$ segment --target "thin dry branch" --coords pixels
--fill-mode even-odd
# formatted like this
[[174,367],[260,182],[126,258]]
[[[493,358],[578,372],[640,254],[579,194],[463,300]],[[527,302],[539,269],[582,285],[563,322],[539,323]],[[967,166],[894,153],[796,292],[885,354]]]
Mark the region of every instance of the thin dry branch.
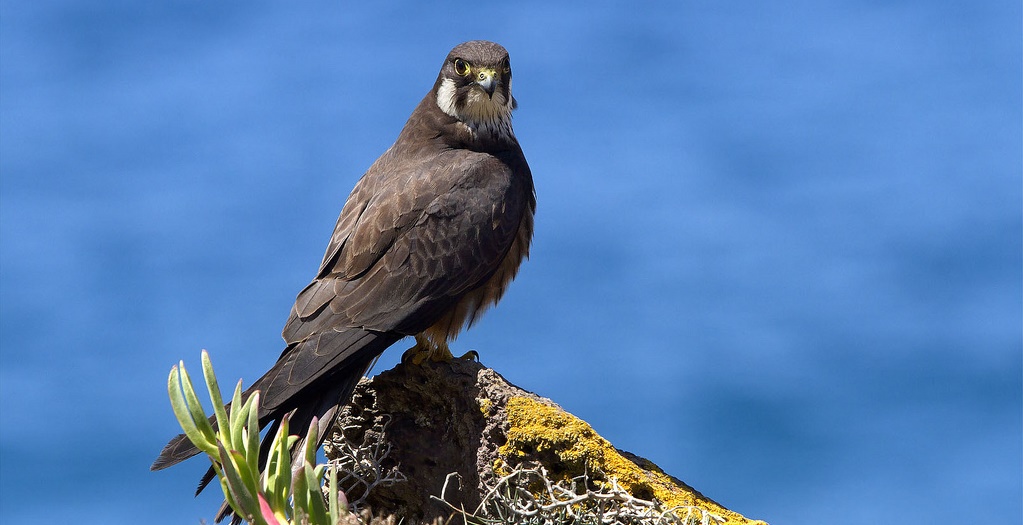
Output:
[[391,421],[391,417],[385,414],[377,419],[371,429],[363,433],[361,440],[356,441],[348,436],[363,429],[356,426],[342,426],[332,437],[327,445],[335,459],[329,460],[329,466],[337,471],[339,476],[338,485],[346,496],[350,498],[354,493],[360,496],[354,500],[349,500],[349,507],[353,512],[358,513],[373,488],[407,481],[406,476],[399,470],[400,464],[387,468],[383,466],[384,460],[388,458],[393,448],[386,438],[386,430]]
[[693,506],[665,508],[658,502],[636,498],[623,489],[614,478],[596,485],[586,474],[564,481],[554,482],[549,478],[545,469],[540,467],[518,469],[501,478],[490,488],[479,506],[471,513],[450,503],[447,496],[448,486],[457,475],[449,475],[445,481],[441,496],[432,498],[443,503],[463,518],[464,524],[495,525],[619,525],[714,525],[726,522],[723,517]]

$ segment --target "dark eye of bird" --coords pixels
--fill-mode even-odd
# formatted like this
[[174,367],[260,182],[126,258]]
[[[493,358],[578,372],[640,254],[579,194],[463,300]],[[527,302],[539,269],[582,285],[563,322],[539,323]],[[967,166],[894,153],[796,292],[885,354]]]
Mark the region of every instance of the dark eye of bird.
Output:
[[457,57],[454,61],[454,68],[456,73],[461,76],[467,76],[470,72],[470,68],[467,62]]
[[510,64],[506,59],[502,64],[503,72],[505,74],[507,74],[511,72]]

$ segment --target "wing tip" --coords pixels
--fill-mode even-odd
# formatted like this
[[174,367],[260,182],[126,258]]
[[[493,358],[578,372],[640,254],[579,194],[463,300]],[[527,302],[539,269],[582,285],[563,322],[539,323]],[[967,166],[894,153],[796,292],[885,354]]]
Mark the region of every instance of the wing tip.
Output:
[[162,470],[179,463],[199,453],[199,451],[187,438],[186,434],[180,434],[169,441],[164,447],[154,462],[150,465],[150,471],[155,471]]

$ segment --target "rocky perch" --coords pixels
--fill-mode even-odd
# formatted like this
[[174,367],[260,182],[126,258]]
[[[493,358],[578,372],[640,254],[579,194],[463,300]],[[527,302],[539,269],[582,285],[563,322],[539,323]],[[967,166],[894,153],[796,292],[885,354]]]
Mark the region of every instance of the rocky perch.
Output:
[[349,475],[340,483],[350,501],[379,515],[392,515],[404,523],[426,523],[457,516],[451,523],[566,523],[673,523],[764,524],[728,510],[641,457],[616,449],[584,422],[549,400],[514,386],[493,370],[466,359],[447,363],[401,364],[360,383],[351,402],[344,410],[333,435],[324,446],[328,458]]

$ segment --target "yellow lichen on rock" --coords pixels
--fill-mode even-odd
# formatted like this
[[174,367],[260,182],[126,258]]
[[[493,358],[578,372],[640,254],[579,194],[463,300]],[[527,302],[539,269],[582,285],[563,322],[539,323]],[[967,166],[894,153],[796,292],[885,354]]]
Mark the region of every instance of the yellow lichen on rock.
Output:
[[538,458],[555,478],[567,479],[587,473],[600,473],[608,479],[615,478],[620,486],[636,498],[659,501],[667,508],[694,506],[724,518],[726,524],[747,524],[764,523],[751,520],[725,508],[663,472],[650,462],[643,460],[642,466],[629,459],[598,434],[584,421],[555,406],[525,397],[513,397],[508,400],[506,408],[509,425],[506,444],[498,450],[508,463],[515,463],[528,458]]
[[490,417],[493,405],[493,401],[488,398],[484,398],[477,399],[480,410],[484,417]]

